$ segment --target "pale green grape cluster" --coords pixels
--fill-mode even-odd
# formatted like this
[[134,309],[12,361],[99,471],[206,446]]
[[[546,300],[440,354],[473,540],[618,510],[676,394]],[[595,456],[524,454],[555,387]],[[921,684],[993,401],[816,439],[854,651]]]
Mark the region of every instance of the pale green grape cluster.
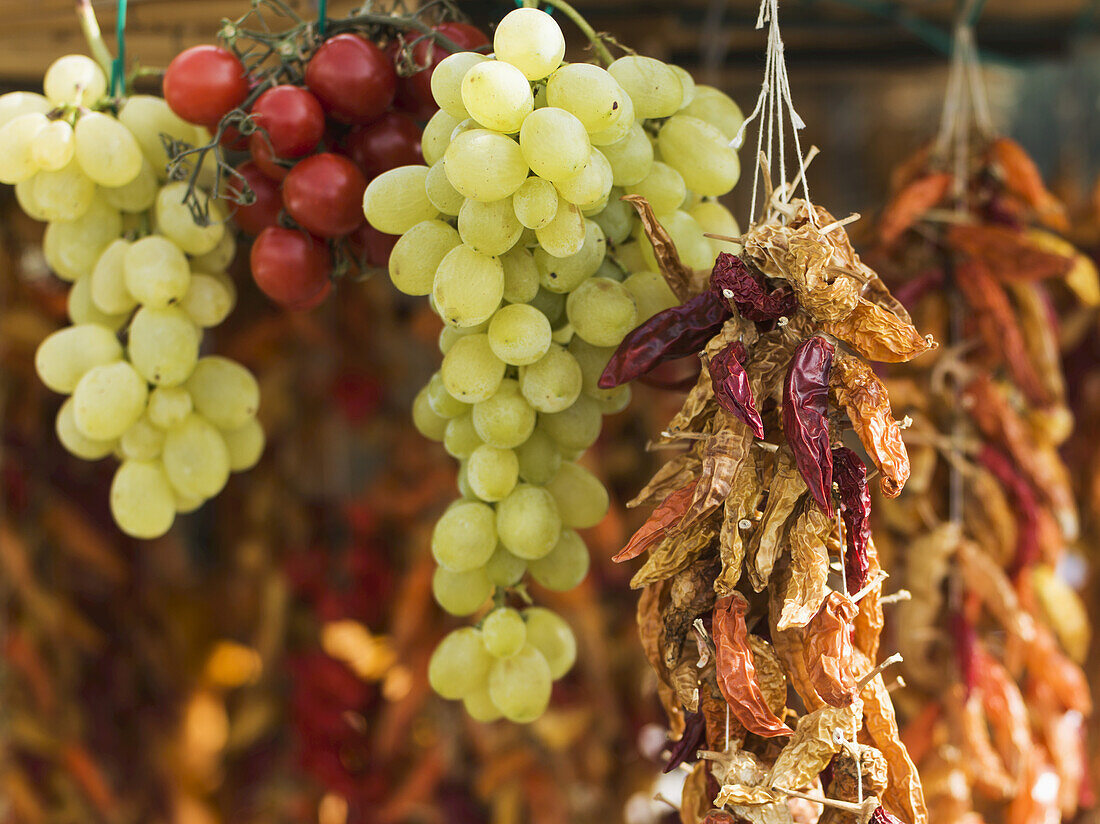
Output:
[[106,79],[96,62],[73,54],[56,61],[45,74],[44,94],[12,93],[0,97],[0,181],[14,185],[18,201],[27,215],[47,223],[43,243],[45,260],[58,276],[73,283],[67,300],[71,325],[48,336],[36,351],[36,370],[47,388],[69,396],[57,413],[57,437],[69,452],[88,461],[115,455],[120,462],[110,489],[110,509],[121,530],[134,537],[153,538],[166,533],[178,512],[191,512],[222,489],[231,471],[243,471],[258,462],[265,439],[256,417],[260,392],[255,378],[242,365],[218,356],[199,357],[203,329],[222,323],[236,303],[236,288],[226,271],[235,253],[235,240],[213,200],[209,225],[198,226],[184,200],[186,183],[167,182],[167,158],[161,135],[198,145],[208,139],[173,114],[161,98],[136,96],[125,101],[116,115],[90,110],[105,95]]
[[[537,642],[531,615],[548,622],[545,610],[518,613],[502,605],[526,575],[544,587],[561,591],[578,585],[588,572],[588,552],[577,530],[596,525],[606,513],[609,498],[598,478],[575,462],[600,434],[603,415],[620,412],[629,401],[629,386],[603,391],[597,382],[615,348],[634,327],[675,302],[633,208],[620,198],[625,194],[645,195],[689,266],[708,270],[724,246],[703,233],[740,234],[733,217],[715,198],[728,192],[739,178],[738,155],[728,146],[743,119],[734,101],[713,88],[695,85],[687,72],[648,57],[624,56],[606,68],[588,63],[564,64],[565,38],[552,16],[526,7],[507,14],[495,32],[493,58],[467,51],[445,57],[432,76],[432,91],[441,109],[426,126],[421,145],[427,165],[399,167],[372,180],[364,195],[364,213],[376,230],[400,235],[389,261],[393,285],[408,295],[426,295],[446,326],[439,339],[443,365],[413,401],[416,428],[461,462],[459,484],[461,496],[436,524],[431,547],[439,566],[433,584],[435,598],[447,612],[468,616],[496,603],[479,630],[461,630],[449,636],[433,658],[433,685],[446,698],[462,698],[473,717],[530,721],[543,710],[566,657],[549,651]],[[565,624],[555,624],[554,638],[568,635]]]

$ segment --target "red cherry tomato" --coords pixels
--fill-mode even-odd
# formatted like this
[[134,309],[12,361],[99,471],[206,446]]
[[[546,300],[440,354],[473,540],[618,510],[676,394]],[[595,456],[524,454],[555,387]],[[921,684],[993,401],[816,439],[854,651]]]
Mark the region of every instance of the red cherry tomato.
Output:
[[253,120],[260,128],[250,137],[249,146],[254,159],[264,172],[278,180],[285,176],[285,171],[274,162],[275,158],[286,160],[294,160],[305,156],[314,150],[322,138],[325,128],[324,113],[318,100],[307,90],[292,85],[280,85],[267,90],[256,100],[252,110]]
[[[435,106],[434,98],[431,92],[431,76],[436,65],[451,53],[428,37],[417,43],[413,48],[412,56],[417,66],[424,66],[424,69],[404,79],[408,84],[409,90],[413,96],[423,104]],[[432,28],[468,51],[490,44],[490,40],[481,30],[469,24],[450,22],[445,22]]]
[[243,65],[233,53],[221,47],[210,45],[199,45],[183,51],[172,60],[165,73],[163,84],[164,98],[174,113],[189,122],[212,127],[228,112],[241,104],[248,95],[249,81]]
[[250,259],[253,277],[261,290],[276,302],[291,307],[305,306],[331,285],[329,278],[332,268],[332,257],[324,241],[314,238],[303,232],[276,226],[265,228],[253,243]]
[[362,201],[367,182],[355,164],[343,156],[331,153],[320,153],[301,160],[290,172],[282,185],[283,203],[289,214],[307,231],[320,237],[331,238],[343,236],[355,230],[364,220]]
[[389,256],[400,236],[383,233],[364,222],[357,230],[348,236],[347,241],[352,251],[357,258],[361,268],[372,267],[384,268],[388,266]]
[[[255,202],[250,205],[236,205],[234,216],[236,224],[247,234],[256,236],[269,226],[276,225],[282,204],[278,185],[273,181],[253,162],[248,161],[238,166],[236,170],[243,178],[255,195]],[[239,179],[233,177],[227,186],[238,200],[242,198],[243,188]]]
[[385,111],[393,101],[396,89],[397,77],[393,64],[376,44],[354,34],[344,33],[326,40],[314,54],[307,65],[305,72],[306,85],[333,119],[348,123],[367,123]]
[[329,296],[333,288],[333,280],[327,279],[320,291],[313,296],[303,301],[291,304],[287,304],[287,307],[296,311],[306,311],[314,309],[325,301]]
[[424,163],[420,145],[421,130],[409,116],[395,112],[388,112],[372,124],[355,128],[344,141],[346,152],[369,180],[386,171],[405,165],[420,165]]

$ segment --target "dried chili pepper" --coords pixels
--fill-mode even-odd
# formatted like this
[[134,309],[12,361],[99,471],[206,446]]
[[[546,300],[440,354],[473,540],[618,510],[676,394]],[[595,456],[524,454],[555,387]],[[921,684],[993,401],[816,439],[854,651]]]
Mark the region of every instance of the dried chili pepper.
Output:
[[792,315],[798,308],[798,302],[793,292],[782,286],[766,292],[762,276],[755,273],[737,256],[724,252],[719,255],[712,271],[711,286],[726,299],[733,302],[742,317],[755,322],[765,322]]
[[882,806],[878,806],[873,812],[870,820],[872,824],[905,824],[903,821],[887,811]]
[[830,449],[827,413],[829,380],[835,348],[833,344],[824,338],[815,335],[802,342],[795,351],[787,370],[783,398],[783,427],[798,469],[818,507],[826,514],[831,514],[832,460]]
[[930,172],[924,176],[913,180],[895,194],[883,210],[879,220],[879,240],[885,246],[890,246],[928,210],[936,205],[945,197],[954,178],[949,172]]
[[807,502],[794,523],[788,530],[787,540],[790,556],[789,564],[783,571],[780,586],[784,595],[777,623],[780,629],[806,626],[818,610],[828,592],[829,557],[826,542],[833,531],[834,521]]
[[831,706],[840,707],[850,705],[858,692],[852,665],[852,623],[858,611],[856,604],[847,596],[833,590],[826,597],[819,610],[806,627],[804,652],[808,669],[818,694]]
[[680,521],[692,499],[698,480],[694,480],[667,496],[661,505],[657,507],[646,522],[636,531],[627,544],[612,560],[618,563],[636,558],[643,552],[663,539],[667,529]]
[[1057,231],[1067,233],[1070,229],[1064,207],[1058,199],[1047,189],[1037,168],[1032,160],[1021,146],[1010,138],[1000,137],[992,142],[989,149],[990,159],[1000,167],[1006,187],[1011,193],[1019,197],[1035,209],[1039,220]]
[[668,763],[662,772],[668,773],[675,769],[681,764],[695,759],[696,752],[705,746],[705,720],[703,714],[699,712],[686,713],[685,728],[679,740],[670,747]]
[[893,416],[886,388],[868,365],[854,357],[840,356],[835,361],[832,378],[838,401],[845,409],[861,442],[878,467],[882,475],[880,485],[883,494],[891,498],[899,495],[910,474],[910,465],[900,426]]
[[715,400],[722,408],[748,425],[756,437],[762,439],[764,435],[763,425],[755,403],[747,374],[742,364],[746,357],[746,349],[742,343],[735,341],[726,347],[709,361],[707,365],[712,380]]
[[1008,772],[1014,779],[1018,779],[1022,773],[1026,756],[1033,744],[1030,728],[1029,709],[1017,683],[1001,663],[976,643],[974,650],[976,682],[986,717],[989,721],[998,752]]
[[978,462],[988,470],[1006,490],[1012,499],[1017,522],[1017,543],[1011,570],[1014,574],[1038,561],[1041,554],[1040,550],[1037,513],[1038,505],[1032,488],[1020,474],[1008,456],[990,444],[984,444],[978,456]]
[[972,623],[961,610],[954,610],[949,615],[948,624],[952,640],[952,649],[960,681],[964,687],[966,696],[970,696],[975,687],[977,680],[975,656],[976,634],[975,629]]
[[773,737],[792,734],[792,730],[776,717],[767,704],[757,681],[752,651],[749,645],[745,618],[749,605],[740,593],[735,592],[716,603],[713,615],[712,632],[716,647],[716,668],[718,684],[731,712],[748,731],[764,737]]
[[870,568],[867,551],[870,535],[870,517],[871,499],[866,477],[866,467],[854,451],[846,447],[839,447],[832,450],[834,477],[839,489],[840,512],[845,524],[846,551],[844,560],[845,576],[849,590],[860,591],[866,584]]
[[625,195],[620,199],[632,205],[637,213],[645,234],[651,245],[660,270],[678,300],[686,303],[691,294],[693,271],[680,260],[677,249],[665,227],[658,221],[652,207],[644,197],[639,195]]
[[913,325],[893,312],[860,297],[852,311],[841,319],[823,321],[822,326],[823,330],[848,344],[863,357],[869,360],[887,363],[906,362],[939,346],[930,336],[921,336]]
[[611,357],[599,381],[600,388],[610,389],[646,374],[663,362],[698,353],[720,329],[731,313],[725,301],[714,290],[708,290],[682,304],[658,313],[627,335]]
[[1073,258],[1047,251],[1031,241],[1028,235],[1012,228],[985,224],[960,223],[952,225],[947,232],[947,241],[951,248],[968,256],[981,260],[998,279],[1004,281],[1020,280],[1032,281],[1065,276],[1073,265]]

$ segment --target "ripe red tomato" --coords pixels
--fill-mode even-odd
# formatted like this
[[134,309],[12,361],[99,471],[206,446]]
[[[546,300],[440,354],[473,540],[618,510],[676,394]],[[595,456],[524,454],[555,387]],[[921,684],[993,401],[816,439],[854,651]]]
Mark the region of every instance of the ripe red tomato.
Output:
[[388,170],[405,165],[420,165],[424,163],[420,145],[421,129],[409,116],[395,112],[388,112],[372,124],[354,128],[344,141],[346,152],[369,180]]
[[332,269],[332,258],[325,242],[303,232],[270,225],[254,241],[250,258],[252,274],[259,288],[273,300],[288,307],[305,307],[330,285],[329,277]]
[[286,170],[275,163],[274,159],[291,160],[303,157],[315,149],[324,134],[325,118],[320,103],[309,91],[293,85],[280,85],[265,91],[256,101],[252,109],[253,121],[268,134],[258,129],[250,138],[249,145],[253,158],[264,172],[275,179],[285,177]]
[[[266,228],[277,224],[278,216],[283,204],[281,199],[278,185],[266,175],[262,171],[254,162],[246,161],[236,169],[255,195],[255,202],[250,205],[237,205],[234,215],[235,222],[246,234],[257,236]],[[233,177],[227,186],[237,199],[241,198],[243,188],[239,179]]]
[[241,104],[249,93],[249,81],[243,65],[233,53],[221,47],[210,45],[199,45],[183,51],[172,60],[165,73],[163,84],[164,98],[174,113],[186,121],[212,128],[228,112]]
[[320,153],[301,160],[290,172],[282,185],[283,203],[289,214],[307,231],[320,237],[331,238],[343,236],[355,230],[364,220],[362,201],[367,182],[355,164],[343,156],[331,153]]
[[396,89],[397,77],[393,64],[377,45],[355,34],[346,33],[337,35],[324,42],[311,58],[305,70],[306,85],[331,117],[342,122],[358,124],[367,123],[385,111],[393,101]]
[[348,236],[347,241],[352,251],[357,258],[361,268],[372,267],[386,268],[393,248],[400,237],[380,232],[365,221],[356,231]]
[[[408,88],[413,97],[421,103],[436,108],[431,90],[431,76],[436,65],[451,53],[430,39],[426,38],[414,45],[412,55],[416,64],[426,68],[402,80],[408,84]],[[478,28],[469,24],[453,22],[445,22],[432,28],[468,51],[491,44],[489,38]]]

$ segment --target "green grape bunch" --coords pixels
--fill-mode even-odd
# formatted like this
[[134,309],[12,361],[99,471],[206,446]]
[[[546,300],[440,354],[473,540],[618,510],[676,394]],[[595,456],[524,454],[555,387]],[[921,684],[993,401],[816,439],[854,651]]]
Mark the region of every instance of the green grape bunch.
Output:
[[646,56],[630,55],[599,65],[563,62],[566,41],[553,16],[523,7],[506,15],[495,30],[493,56],[460,51],[439,62],[430,85],[440,109],[425,126],[421,147],[427,165],[398,167],[375,178],[364,193],[364,213],[378,231],[400,235],[389,260],[389,277],[403,294],[426,296],[445,325],[439,340],[443,363],[412,403],[414,425],[459,461],[460,496],[438,520],[430,544],[436,562],[433,595],[445,611],[462,617],[488,610],[476,628],[459,629],[446,636],[432,657],[429,680],[442,697],[461,700],[474,719],[531,722],[547,709],[552,686],[573,664],[576,645],[567,623],[543,607],[515,610],[507,603],[528,599],[524,576],[550,590],[569,590],[586,578],[590,556],[578,530],[596,526],[608,510],[608,493],[595,475],[576,462],[599,436],[603,416],[624,410],[630,399],[630,388],[599,389],[598,380],[616,346],[635,326],[676,303],[635,212],[621,196],[634,193],[646,197],[688,266],[710,270],[719,251],[737,250],[704,234],[740,235],[734,216],[715,199],[735,186],[741,169],[730,143],[743,121],[738,105],[717,89],[695,84],[686,71]]
[[43,238],[44,259],[58,277],[73,284],[66,301],[71,325],[48,336],[36,351],[36,371],[47,388],[67,396],[56,417],[57,438],[71,454],[89,461],[113,455],[120,461],[109,492],[111,513],[122,532],[145,540],[165,534],[177,514],[193,511],[223,488],[231,472],[247,470],[259,460],[266,439],[256,417],[260,400],[257,380],[242,365],[218,356],[200,357],[203,329],[222,323],[236,305],[236,286],[226,271],[235,254],[235,240],[217,201],[210,197],[211,221],[199,226],[184,200],[188,184],[167,181],[168,158],[162,136],[199,146],[208,138],[173,114],[163,99],[141,95],[108,101],[106,75],[93,59],[73,54],[53,62],[44,76],[44,95],[16,91],[0,97],[0,182],[13,185],[19,205],[28,216],[47,224]]

